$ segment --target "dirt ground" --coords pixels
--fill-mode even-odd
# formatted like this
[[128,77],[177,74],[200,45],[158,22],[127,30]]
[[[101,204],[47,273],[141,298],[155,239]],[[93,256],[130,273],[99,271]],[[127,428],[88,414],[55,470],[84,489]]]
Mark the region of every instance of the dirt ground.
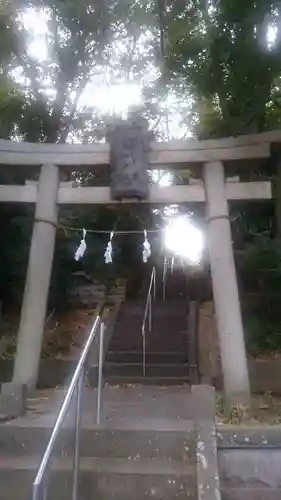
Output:
[[258,395],[252,395],[250,406],[236,405],[229,409],[224,403],[224,399],[222,394],[217,394],[216,399],[216,422],[219,424],[233,424],[256,425],[266,424],[267,425],[276,425],[281,423],[281,397],[276,397],[270,394]]
[[[44,340],[41,357],[55,359],[68,357],[72,349],[79,348],[84,343],[86,334],[96,311],[96,307],[89,309],[74,309],[58,314],[55,312],[50,316],[45,329]],[[5,319],[5,327],[0,337],[0,359],[13,359],[16,348],[16,340],[17,330],[19,322],[19,318],[14,316]]]

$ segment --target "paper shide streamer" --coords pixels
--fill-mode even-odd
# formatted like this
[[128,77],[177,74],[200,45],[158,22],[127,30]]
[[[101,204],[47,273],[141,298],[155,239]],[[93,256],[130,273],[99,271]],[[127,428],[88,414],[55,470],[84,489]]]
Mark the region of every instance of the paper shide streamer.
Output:
[[87,230],[83,229],[83,236],[79,246],[76,252],[74,257],[76,261],[78,261],[83,257],[85,252],[87,248],[86,242],[85,239],[86,235],[86,231]]
[[105,263],[107,264],[112,263],[112,239],[114,234],[113,230],[110,234],[110,239],[107,245],[104,256],[105,258]]
[[[80,244],[75,253],[74,257],[76,262],[82,259],[86,251],[87,247],[85,238],[87,233],[86,229],[83,229],[83,235]],[[143,263],[147,263],[148,259],[151,255],[151,246],[148,240],[147,236],[147,232],[148,231],[144,230],[143,253],[142,251]],[[112,257],[113,248],[112,247],[112,241],[114,234],[113,230],[110,234],[110,238],[107,245],[104,255],[105,261],[106,264],[110,264],[113,262]]]
[[144,234],[143,251],[143,262],[146,263],[147,263],[148,258],[151,256],[151,246],[147,238],[147,232],[148,231],[144,230]]

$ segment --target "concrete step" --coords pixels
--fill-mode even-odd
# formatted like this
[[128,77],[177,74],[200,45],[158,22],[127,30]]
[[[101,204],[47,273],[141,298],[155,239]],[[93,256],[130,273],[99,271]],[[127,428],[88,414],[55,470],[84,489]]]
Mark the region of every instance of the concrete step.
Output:
[[185,314],[186,312],[186,308],[180,307],[176,305],[178,304],[173,304],[169,305],[164,303],[161,307],[162,308],[156,307],[153,303],[152,306],[152,312],[153,316],[157,321],[157,319],[166,318],[176,318],[180,319],[184,321]]
[[[83,457],[80,462],[79,500],[125,500],[149,498],[159,500],[171,500],[191,498],[195,498],[196,490],[196,464],[188,465],[182,461],[131,459],[108,459]],[[18,458],[12,458],[0,457],[0,500],[31,500],[31,485],[37,469],[40,457],[36,456],[25,456]],[[71,499],[73,456],[53,460],[50,474],[48,496],[51,500],[67,500]]]
[[[176,302],[172,304],[165,303],[161,303],[161,307],[153,302],[152,305],[152,313],[153,317],[158,318],[171,317],[176,318],[180,318],[184,319],[186,311],[186,307],[183,307]],[[145,301],[142,306],[143,307],[137,306],[123,306],[118,317],[118,321],[122,321],[126,318],[130,318],[130,320],[135,320],[139,319],[142,320],[144,316],[145,310]]]
[[[187,352],[187,348],[189,344],[188,337],[176,338],[168,338],[165,336],[156,338],[152,337],[147,332],[146,339],[146,343],[147,349],[158,352],[159,351],[163,351],[167,352],[169,351],[178,352],[180,348],[185,347],[185,351]],[[109,350],[113,351],[118,350],[129,351],[138,350],[142,350],[143,337],[140,335],[137,337],[133,337],[128,335],[125,337],[117,337],[113,338],[109,344]],[[138,349],[131,348],[132,344],[138,346]]]
[[[158,350],[173,351],[177,351],[179,347],[183,345],[188,344],[188,337],[186,336],[179,338],[175,335],[163,336],[159,335],[158,338],[152,337],[147,331],[146,337],[147,343],[154,344],[158,344]],[[111,341],[109,345],[113,344],[125,344],[125,348],[122,350],[129,350],[126,344],[135,343],[142,343],[142,336],[140,331],[136,337],[136,335],[118,336],[114,336]],[[162,349],[162,343],[166,345],[167,344],[170,346],[166,349]]]
[[140,320],[133,320],[130,318],[125,318],[124,320],[120,321],[115,324],[115,332],[119,334],[123,332],[124,330],[134,332],[141,331],[142,323],[143,321],[142,317]]
[[[100,429],[100,427],[82,428],[80,446],[81,456],[89,457],[114,458],[122,458],[135,457],[151,459],[182,460],[189,463],[195,459],[196,445],[196,437],[193,424],[186,425],[184,431],[175,427],[171,430],[169,426],[164,424],[161,430],[150,429],[146,430],[140,430],[135,428],[115,427]],[[42,455],[51,433],[51,428],[32,426],[22,426],[12,424],[0,426],[0,448],[2,456],[19,458],[28,455]],[[73,425],[61,430],[54,452],[54,456],[71,456],[73,452]]]
[[[170,362],[178,364],[185,363],[187,362],[187,352],[169,351],[157,351],[153,352],[146,352],[146,359],[148,363],[168,363]],[[112,350],[107,351],[106,361],[109,361],[125,363],[135,363],[142,362],[142,350],[134,351],[130,351],[122,350],[118,351]]]
[[[170,331],[161,333],[161,330],[156,332],[150,332],[146,329],[146,336],[147,342],[153,343],[157,342],[162,344],[162,342],[171,344],[172,345],[180,345],[189,341],[188,333],[183,332],[181,333],[171,330]],[[141,331],[136,331],[130,329],[121,332],[117,336],[116,332],[112,337],[110,343],[119,342],[127,342],[142,341],[142,335]],[[172,349],[166,349],[169,350],[174,350]]]
[[[162,296],[156,297],[156,300],[153,300],[153,304],[155,307],[160,309],[165,307],[166,306],[170,306],[174,305],[178,308],[182,307],[183,308],[187,306],[187,304],[185,298],[180,296],[180,295],[175,296],[177,297],[172,297],[168,298],[164,301],[162,300]],[[147,293],[145,295],[145,301],[143,297],[135,299],[129,300],[129,299],[125,301],[122,305],[122,310],[131,309],[133,310],[139,308],[144,308],[146,303]]]
[[[164,352],[166,352],[170,350],[186,356],[188,352],[188,344],[186,343],[171,344],[167,342],[165,343],[156,342],[150,343],[152,342],[147,341],[146,348],[152,354],[161,350]],[[130,352],[133,351],[141,353],[143,348],[142,341],[136,342],[132,342],[122,343],[118,341],[109,344],[109,350],[113,352],[118,352],[126,350]]]
[[172,330],[173,333],[177,333],[183,332],[187,330],[187,326],[178,318],[168,317],[154,318],[153,316],[152,321],[152,331],[157,332],[158,328],[163,328],[163,331],[167,332],[167,333]]
[[[189,373],[189,368],[188,364],[152,364],[146,363],[146,377],[165,377],[167,378],[172,377],[188,377]],[[143,367],[141,363],[122,363],[106,362],[104,366],[104,372],[105,376],[142,376]]]
[[165,386],[169,386],[173,385],[178,386],[190,383],[189,382],[189,378],[187,374],[187,376],[178,376],[174,377],[170,376],[169,377],[161,376],[150,377],[136,376],[116,376],[113,375],[105,377],[105,382],[109,385],[116,386],[122,386],[138,384],[143,385]]
[[[186,324],[182,317],[173,315],[162,315],[157,317],[153,313],[152,318],[152,324],[157,326],[161,324],[162,325],[163,325],[167,324],[171,326],[175,325],[177,329],[183,329],[186,325]],[[126,325],[133,326],[137,327],[137,325],[141,325],[143,322],[143,315],[141,318],[133,317],[126,315],[122,320],[115,324],[119,327],[122,326],[122,327],[126,327]],[[148,315],[147,317],[147,323],[148,321]]]
[[[188,338],[179,339],[175,338],[167,339],[151,339],[147,334],[146,339],[147,348],[151,347],[150,351],[157,352],[162,351],[166,352],[170,351],[175,352],[180,352],[180,350],[184,350],[186,352],[186,347],[188,344]],[[124,339],[116,338],[112,339],[109,345],[109,350],[114,350],[133,351],[142,350],[142,337],[141,335],[137,338],[129,337]],[[132,347],[136,345],[138,347]]]
[[[180,339],[188,337],[188,331],[179,325],[178,326],[173,323],[170,324],[164,321],[163,324],[155,326],[152,322],[152,330],[150,333],[147,328],[147,334],[151,338],[159,339],[166,338],[170,340],[172,336]],[[135,337],[140,336],[142,331],[141,326],[138,328],[133,327],[129,321],[128,323],[121,328],[115,329],[114,336],[113,334],[112,340],[118,338],[122,338]]]
[[175,321],[161,320],[161,322],[152,321],[152,331],[151,333],[159,337],[162,333],[162,335],[166,334],[167,336],[176,335],[176,336],[180,335],[187,334],[187,330],[182,323],[177,322]]
[[221,490],[221,499],[224,500],[280,500],[281,496],[281,489],[267,488],[249,488],[251,487],[243,488],[227,488],[223,487]]
[[184,320],[185,315],[185,311],[186,310],[181,307],[177,307],[174,305],[170,306],[166,305],[160,309],[152,306],[152,314],[155,319],[168,318],[176,318],[181,319],[183,322]]

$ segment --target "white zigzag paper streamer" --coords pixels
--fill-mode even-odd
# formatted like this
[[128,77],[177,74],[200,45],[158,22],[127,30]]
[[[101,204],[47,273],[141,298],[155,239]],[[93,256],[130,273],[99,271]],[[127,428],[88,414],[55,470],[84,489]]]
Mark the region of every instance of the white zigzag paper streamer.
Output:
[[83,257],[85,252],[87,248],[86,242],[85,239],[86,235],[86,231],[87,230],[83,229],[83,236],[79,246],[76,252],[74,257],[76,261],[78,261]]
[[107,245],[104,256],[105,258],[105,263],[107,264],[112,263],[112,240],[114,233],[115,232],[111,232],[110,235],[110,239]]

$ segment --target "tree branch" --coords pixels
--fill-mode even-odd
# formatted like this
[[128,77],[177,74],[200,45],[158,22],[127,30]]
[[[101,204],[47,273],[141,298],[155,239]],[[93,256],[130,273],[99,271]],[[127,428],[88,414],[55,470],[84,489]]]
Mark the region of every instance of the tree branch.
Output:
[[77,89],[75,97],[71,106],[69,114],[66,118],[64,126],[59,139],[59,143],[64,143],[70,130],[70,127],[74,117],[75,113],[76,113],[79,100],[88,82],[88,73],[87,75],[85,70],[82,78],[78,89]]
[[17,50],[15,54],[18,63],[22,66],[25,73],[26,77],[30,80],[31,88],[35,97],[41,102],[46,103],[40,91],[40,87],[38,83],[38,75],[36,66],[34,61],[29,56],[25,48],[25,39],[21,32],[16,24],[15,20],[17,15],[16,11],[13,7],[11,1],[9,4],[9,8],[11,23],[11,28],[14,36],[17,41]]

